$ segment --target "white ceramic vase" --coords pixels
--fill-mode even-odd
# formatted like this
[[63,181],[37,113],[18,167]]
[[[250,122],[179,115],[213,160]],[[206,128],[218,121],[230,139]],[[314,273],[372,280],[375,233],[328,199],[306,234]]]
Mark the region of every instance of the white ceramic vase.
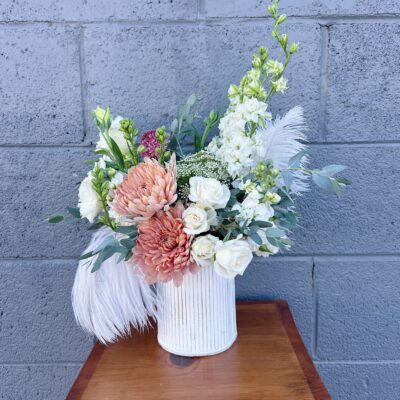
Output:
[[216,274],[212,266],[201,268],[197,274],[186,274],[181,287],[175,287],[172,281],[167,283],[161,283],[156,286],[163,307],[158,318],[158,341],[161,347],[173,354],[190,357],[213,355],[225,351],[233,344],[237,337],[235,291],[235,285],[234,280],[228,280]]

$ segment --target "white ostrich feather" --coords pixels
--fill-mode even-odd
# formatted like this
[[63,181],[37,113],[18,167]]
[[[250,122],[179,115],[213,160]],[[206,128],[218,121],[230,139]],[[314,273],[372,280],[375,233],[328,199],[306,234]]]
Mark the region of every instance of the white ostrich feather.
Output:
[[[81,260],[78,266],[72,291],[72,304],[76,320],[83,329],[90,334],[94,335],[103,343],[110,343],[114,341],[120,336],[130,335],[132,327],[141,330],[149,325],[149,317],[156,317],[156,294],[139,273],[135,272],[133,266],[123,261],[117,262],[119,254],[115,254],[104,262],[99,270],[92,273],[91,270],[96,257]],[[84,253],[92,251],[99,247],[107,236],[115,234],[109,229],[104,227],[94,234],[90,243]]]
[[[262,136],[265,148],[264,159],[272,159],[275,167],[282,170],[287,169],[289,160],[295,155],[308,147],[302,142],[306,141],[306,137],[305,133],[307,130],[303,113],[303,109],[299,106],[295,106],[282,118],[276,118],[273,124],[259,130]],[[297,171],[293,174],[294,180],[291,189],[296,194],[300,194],[308,190],[307,175],[301,171]],[[303,157],[302,162],[303,168],[307,162],[307,157]]]

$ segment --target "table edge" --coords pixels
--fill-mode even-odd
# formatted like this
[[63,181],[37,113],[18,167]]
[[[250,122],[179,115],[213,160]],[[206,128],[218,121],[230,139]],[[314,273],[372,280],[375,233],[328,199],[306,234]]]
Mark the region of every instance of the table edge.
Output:
[[[306,348],[295,323],[288,304],[286,300],[261,300],[257,301],[237,301],[237,305],[254,304],[275,304],[280,315],[282,323],[307,381],[311,392],[315,400],[330,400],[331,398]],[[107,346],[97,341],[80,371],[65,400],[79,400],[84,392],[90,380],[103,353]]]
[[302,339],[291,312],[287,301],[283,300],[278,300],[274,302],[281,316],[282,323],[287,333],[287,335],[290,341],[309,386],[315,400],[332,400],[326,388]]

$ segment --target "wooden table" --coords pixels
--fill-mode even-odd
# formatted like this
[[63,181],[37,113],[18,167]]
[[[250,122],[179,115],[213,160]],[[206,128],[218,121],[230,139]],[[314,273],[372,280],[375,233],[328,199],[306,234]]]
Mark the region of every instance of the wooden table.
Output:
[[130,338],[106,347],[97,343],[85,364],[66,400],[204,400],[213,399],[220,400],[325,400],[330,398],[309,356],[296,327],[286,301],[252,303],[238,303],[237,309],[238,331],[238,340],[228,351],[214,356],[198,358],[188,358],[171,355],[157,345],[155,329],[141,335],[137,334]]

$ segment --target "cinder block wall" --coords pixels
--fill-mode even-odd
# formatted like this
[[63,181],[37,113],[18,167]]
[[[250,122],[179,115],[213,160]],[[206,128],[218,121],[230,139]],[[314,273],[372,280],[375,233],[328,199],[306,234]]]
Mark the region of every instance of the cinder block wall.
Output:
[[[2,399],[63,399],[92,345],[92,339],[84,336],[75,325],[69,299],[77,258],[89,238],[84,229],[69,225],[50,227],[43,221],[48,215],[76,202],[77,185],[87,169],[83,161],[89,157],[97,135],[91,124],[90,110],[98,104],[111,106],[115,113],[134,117],[141,129],[151,129],[170,119],[192,91],[202,96],[199,112],[227,106],[226,93],[229,83],[238,81],[249,65],[251,54],[261,45],[271,46],[270,19],[265,17],[265,3],[260,0],[159,0],[155,1],[101,0],[7,0],[0,3],[0,164],[1,168],[0,213],[0,394]],[[303,45],[289,69],[290,92],[273,100],[271,107],[274,113],[282,113],[298,103],[304,106],[310,128],[309,139],[315,167],[334,161],[350,165],[347,175],[354,181],[340,202],[315,190],[301,199],[302,226],[293,234],[298,244],[290,254],[255,261],[245,276],[236,282],[239,298],[288,298],[304,339],[334,399],[400,399],[400,376],[399,193],[400,182],[399,143],[400,4],[395,0],[340,0],[336,1],[282,0],[282,8],[290,17],[286,26],[290,37]]]

